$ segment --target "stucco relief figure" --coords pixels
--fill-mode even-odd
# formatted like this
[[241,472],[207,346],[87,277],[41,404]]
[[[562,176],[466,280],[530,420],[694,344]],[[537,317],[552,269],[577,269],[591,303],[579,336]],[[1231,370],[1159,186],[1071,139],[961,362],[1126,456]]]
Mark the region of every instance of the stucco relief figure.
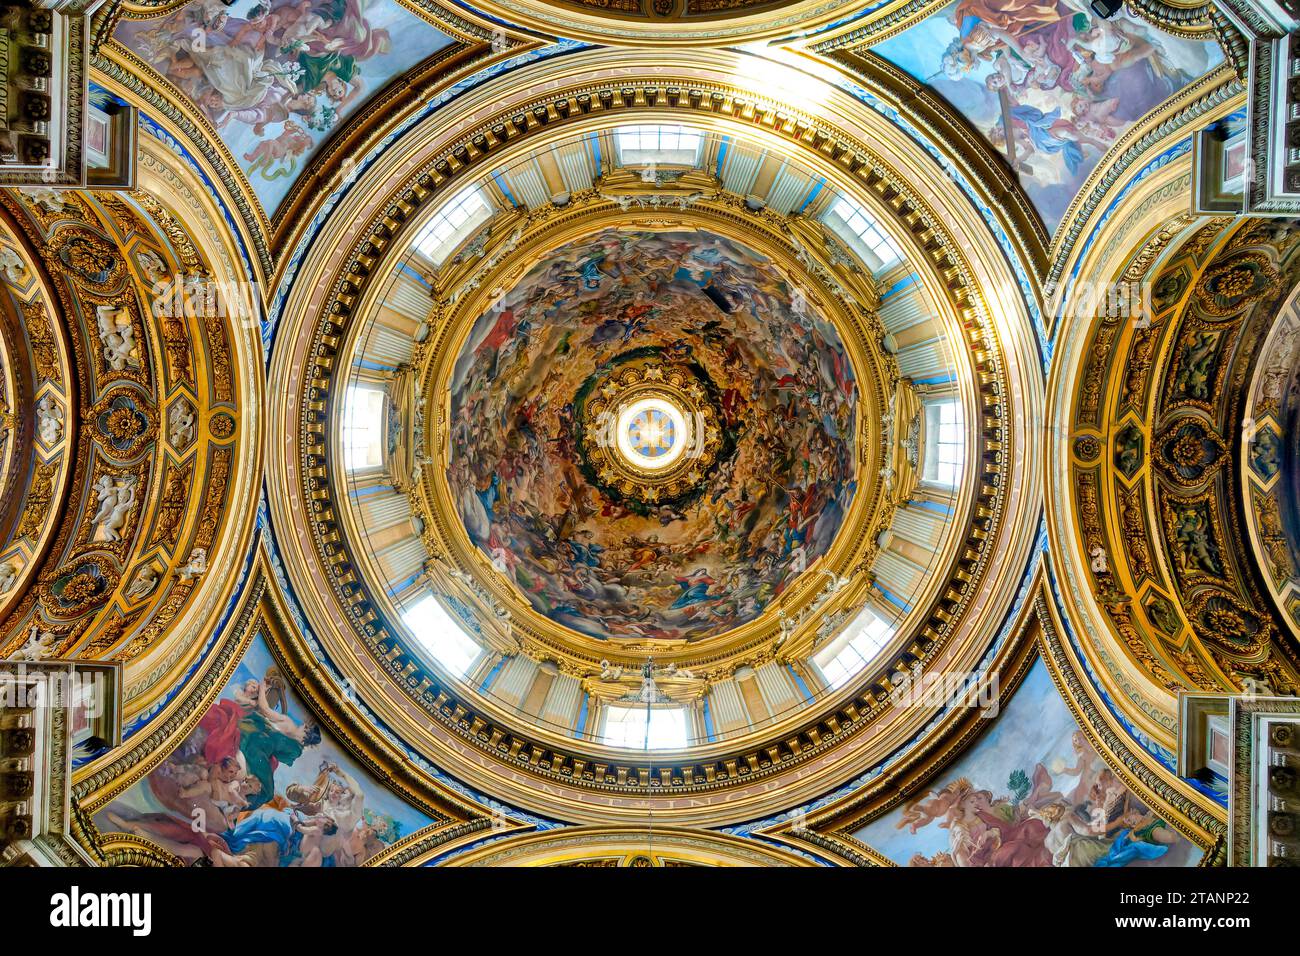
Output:
[[196,436],[196,414],[194,408],[184,399],[173,404],[169,410],[168,417],[168,435],[170,443],[174,448],[181,449],[187,448]]
[[207,557],[205,548],[196,547],[191,552],[185,564],[179,567],[177,572],[180,580],[188,582],[193,580],[207,571]]
[[13,588],[17,578],[18,570],[12,562],[6,562],[0,565],[0,595],[5,594]]
[[112,476],[106,474],[100,476],[94,487],[95,492],[98,497],[98,509],[92,520],[95,540],[110,541],[121,541],[121,533],[136,503],[136,478],[132,475],[118,481]]
[[169,270],[163,259],[153,250],[144,249],[135,253],[136,262],[142,274],[155,287],[161,286],[169,277]]
[[128,309],[109,306],[99,306],[97,310],[98,335],[103,348],[103,359],[113,371],[122,371],[139,365],[134,327]]
[[62,192],[49,187],[40,186],[25,188],[21,191],[31,202],[47,214],[56,215],[63,213],[66,207]]
[[48,446],[52,446],[58,443],[62,437],[64,424],[64,414],[61,406],[57,399],[47,394],[37,404],[36,408],[38,431],[41,441]]
[[15,250],[7,247],[0,247],[0,273],[11,283],[17,284],[25,281],[27,277],[27,270],[25,262]]
[[14,661],[29,661],[34,662],[49,659],[55,655],[59,638],[57,634],[43,629],[38,624],[33,626],[32,630],[26,642],[11,656]]
[[133,600],[146,597],[155,590],[159,582],[159,575],[157,570],[150,565],[144,565],[136,573],[125,593],[126,598]]

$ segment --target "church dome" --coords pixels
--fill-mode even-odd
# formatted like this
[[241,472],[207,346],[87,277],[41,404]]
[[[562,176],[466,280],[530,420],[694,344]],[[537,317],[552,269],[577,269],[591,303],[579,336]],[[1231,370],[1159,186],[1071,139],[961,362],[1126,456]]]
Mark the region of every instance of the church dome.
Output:
[[769,260],[744,246],[708,231],[608,229],[541,254],[539,263],[470,325],[452,374],[448,488],[468,537],[540,615],[596,639],[702,641],[754,620],[830,549],[855,496],[857,391],[850,356],[834,326],[805,305],[802,315],[791,306],[802,295]]

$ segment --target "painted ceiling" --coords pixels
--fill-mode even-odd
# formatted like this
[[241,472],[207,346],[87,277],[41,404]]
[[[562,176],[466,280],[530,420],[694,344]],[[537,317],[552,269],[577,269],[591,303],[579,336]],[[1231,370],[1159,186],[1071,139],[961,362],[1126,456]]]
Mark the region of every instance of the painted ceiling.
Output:
[[[469,536],[543,615],[592,637],[691,639],[712,636],[752,620],[830,547],[853,497],[856,380],[836,329],[809,309],[795,311],[791,285],[768,259],[736,242],[711,233],[609,230],[551,252],[475,324],[463,347],[452,386],[453,439],[447,477]],[[683,369],[683,388],[697,389],[721,445],[709,467],[688,465],[682,484],[648,498],[621,489],[592,458],[588,394],[635,367],[659,376]]]
[[393,78],[443,49],[452,40],[400,4],[386,0],[238,0],[230,5],[216,0],[196,0],[157,20],[123,21],[117,39],[190,99],[212,125],[244,174],[267,214],[272,216],[321,143]]
[[959,0],[908,30],[871,47],[872,52],[901,68],[945,97],[1002,153],[1031,198],[1049,233],[1054,232],[1074,197],[1099,161],[1135,122],[1223,60],[1217,44],[1173,37],[1123,12],[1109,19],[1100,18],[1081,0],[1045,0],[1037,3],[994,0]]
[[[1209,165],[1201,132],[1244,130],[1250,65],[1228,7],[1141,0],[1103,18],[1084,0],[612,0],[124,0],[96,13],[91,102],[138,109],[139,177],[129,189],[0,191],[0,647],[7,656],[119,666],[124,742],[77,737],[71,798],[76,843],[98,862],[277,866],[752,863],[947,866],[1178,866],[1222,861],[1229,823],[1223,782],[1181,775],[1179,695],[1198,691],[1294,694],[1300,683],[1296,234],[1292,220],[1236,217],[1191,204]],[[1073,307],[1093,277],[1147,283],[1146,324]],[[977,692],[980,706],[918,691],[927,676]],[[671,834],[655,857],[640,852],[647,810]],[[350,389],[377,395],[366,423],[344,422]],[[680,716],[682,736],[651,745],[652,714]],[[369,466],[350,463],[349,431],[366,432]],[[167,310],[192,293],[239,308]],[[453,199],[477,191],[479,212],[453,223]],[[644,737],[609,729],[645,705]],[[440,247],[421,231],[443,217]]]

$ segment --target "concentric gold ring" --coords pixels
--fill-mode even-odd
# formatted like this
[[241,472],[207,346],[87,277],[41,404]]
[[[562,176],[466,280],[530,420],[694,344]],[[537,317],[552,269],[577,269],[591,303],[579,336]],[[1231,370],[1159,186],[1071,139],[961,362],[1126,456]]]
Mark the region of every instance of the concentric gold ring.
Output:
[[[651,359],[633,359],[609,371],[596,373],[585,385],[579,398],[576,426],[579,451],[590,477],[606,492],[637,503],[652,506],[683,499],[698,489],[713,471],[726,445],[705,373],[685,365],[667,364]],[[669,417],[674,434],[660,464],[652,455],[637,453],[628,431],[636,415],[659,408]]]

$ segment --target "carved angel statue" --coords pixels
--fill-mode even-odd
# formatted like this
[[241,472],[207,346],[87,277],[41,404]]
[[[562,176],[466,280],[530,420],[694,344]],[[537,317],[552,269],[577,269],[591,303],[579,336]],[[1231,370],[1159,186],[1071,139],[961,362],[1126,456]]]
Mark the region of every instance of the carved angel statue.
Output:
[[795,619],[787,614],[785,610],[781,609],[778,614],[780,631],[780,635],[776,642],[775,647],[779,648],[787,642],[797,627],[799,622]]
[[192,550],[186,563],[180,566],[177,570],[180,580],[189,582],[202,574],[207,570],[207,562],[206,549],[197,547]]
[[124,308],[101,304],[97,309],[98,334],[103,348],[103,357],[113,371],[123,371],[135,363],[136,342],[134,329],[128,311]]
[[98,500],[99,509],[91,521],[98,540],[113,541],[121,540],[121,531],[136,503],[136,480],[134,476],[127,476],[119,486],[112,476],[106,474],[100,476],[94,487]]
[[18,575],[18,570],[12,562],[6,562],[0,565],[0,594],[4,594],[11,590],[15,583]]
[[48,446],[56,444],[62,437],[64,414],[59,402],[52,396],[47,394],[37,403],[36,410],[39,434],[42,442]]
[[681,668],[675,663],[669,663],[665,669],[665,675],[669,678],[674,678],[688,680],[692,680],[696,678],[693,672],[685,668]]
[[904,451],[908,462],[911,467],[916,468],[918,464],[919,451],[920,416],[918,412],[911,420],[906,437],[900,441],[900,445]]
[[42,630],[38,624],[34,624],[31,632],[26,642],[13,654],[12,659],[16,661],[41,661],[54,656],[59,638],[57,634],[49,631]]
[[600,676],[601,680],[616,681],[622,677],[624,670],[623,666],[613,666],[608,659],[602,659],[600,662],[601,669]]
[[1090,567],[1093,572],[1099,574],[1104,574],[1109,572],[1108,563],[1108,559],[1105,549],[1100,545],[1093,545],[1089,551],[1091,556]]
[[829,569],[823,569],[822,573],[828,577],[828,582],[824,588],[825,593],[832,595],[847,587],[851,582],[851,578],[847,576],[842,576]]
[[157,570],[150,565],[144,565],[136,573],[125,593],[126,598],[134,600],[145,597],[152,593],[159,583],[159,575]]
[[894,482],[896,471],[891,461],[887,461],[879,472],[885,491],[888,493],[893,492]]

